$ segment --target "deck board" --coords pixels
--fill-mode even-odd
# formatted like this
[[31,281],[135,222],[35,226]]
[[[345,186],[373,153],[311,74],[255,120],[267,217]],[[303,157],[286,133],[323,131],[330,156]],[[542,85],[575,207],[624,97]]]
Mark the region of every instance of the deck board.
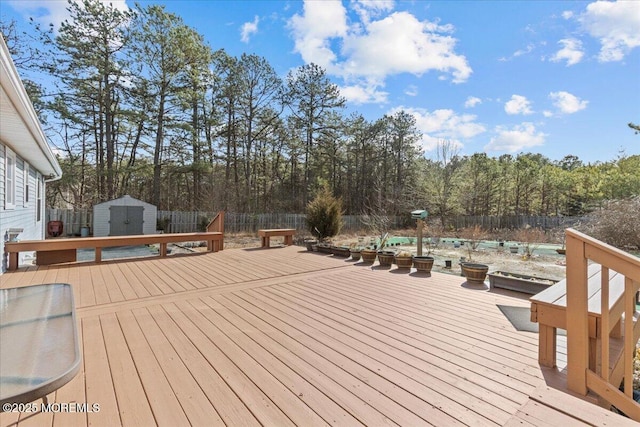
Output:
[[169,426],[188,425],[188,419],[155,356],[153,350],[145,338],[145,334],[131,311],[117,312],[118,318],[133,360],[137,368],[139,378],[145,389],[145,395],[152,410],[157,424]]
[[[370,346],[361,341],[367,339],[366,335],[369,331],[365,329],[363,333],[357,333],[356,329],[349,329],[341,325],[349,322],[344,318],[337,318],[327,313],[317,313],[301,299],[296,299],[296,304],[278,297],[275,290],[256,289],[250,292],[264,294],[269,293],[269,300],[263,299],[264,303],[270,302],[272,306],[278,309],[290,324],[301,324],[311,328],[317,333],[316,338],[330,346],[360,365],[393,384],[399,389],[413,394],[428,404],[448,414],[452,414],[459,422],[469,425],[491,425],[485,417],[479,414],[484,414],[494,422],[501,423],[493,417],[500,416],[496,408],[478,412],[476,405],[482,405],[480,400],[461,390],[450,387],[433,376],[411,370],[393,357],[385,354],[374,346]],[[441,414],[429,415],[424,413],[426,421]],[[384,341],[377,341],[379,347],[383,346]],[[428,377],[428,380],[418,381],[422,377]],[[424,369],[429,370],[428,366],[424,363]]]
[[[517,390],[496,382],[493,371],[484,372],[491,375],[491,380],[479,374],[476,365],[456,364],[444,358],[435,357],[428,352],[428,348],[420,348],[422,344],[404,335],[389,336],[390,324],[381,323],[361,324],[369,329],[366,334],[358,332],[359,326],[346,319],[345,323],[351,323],[354,327],[346,330],[348,334],[376,350],[384,353],[379,356],[390,363],[394,360],[402,361],[406,366],[401,367],[412,377],[423,375],[427,370],[431,378],[429,384],[443,391],[447,385],[459,383],[458,389],[448,395],[458,394],[461,401],[467,401],[467,394],[483,400],[489,390],[496,394],[492,396],[492,404],[504,410],[509,411],[520,405],[528,395]],[[346,306],[345,310],[355,310],[354,306]],[[467,381],[461,382],[459,378],[462,374]],[[392,323],[394,319],[385,319]]]
[[100,412],[78,413],[0,414],[0,426],[52,425],[56,426],[213,425],[282,426],[291,425],[337,425],[536,426],[566,424],[625,425],[627,421],[551,386],[563,388],[563,373],[537,365],[537,334],[516,331],[496,305],[530,306],[526,297],[467,286],[463,277],[434,273],[429,277],[370,266],[293,247],[267,249],[236,249],[198,255],[51,266],[25,267],[2,275],[1,288],[51,282],[71,283],[74,291],[83,353],[82,372],[50,397],[55,402],[99,403]]
[[[287,363],[289,367],[303,377],[335,402],[339,402],[341,406],[362,423],[366,425],[393,425],[393,421],[379,412],[377,408],[367,403],[367,399],[349,392],[349,384],[354,381],[354,377],[345,372],[335,371],[335,365],[293,338],[261,318],[252,310],[247,310],[246,304],[232,295],[226,295],[218,298],[210,298],[204,301],[214,309],[218,308],[219,314],[239,328],[246,335],[274,356]],[[416,416],[412,414],[406,422],[417,423]]]

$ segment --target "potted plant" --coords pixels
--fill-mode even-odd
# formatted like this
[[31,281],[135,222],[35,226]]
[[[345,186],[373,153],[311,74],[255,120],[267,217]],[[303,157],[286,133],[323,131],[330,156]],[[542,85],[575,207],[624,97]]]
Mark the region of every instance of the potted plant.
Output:
[[380,266],[389,267],[390,267],[394,260],[395,255],[396,254],[392,251],[379,250],[377,253],[378,261]]
[[361,257],[363,262],[366,263],[373,263],[375,260],[377,256],[377,250],[369,247],[366,248],[361,250]]
[[425,273],[430,273],[432,269],[435,259],[431,256],[413,256],[413,265],[417,271]]
[[394,259],[396,264],[398,268],[407,269],[412,267],[413,263],[413,258],[411,252],[406,250],[401,250],[396,253]]
[[332,249],[330,243],[321,241],[317,244],[317,251],[323,253],[332,254]]
[[342,246],[331,246],[331,251],[334,256],[342,257],[346,258],[350,256],[350,248]]
[[362,260],[366,263],[373,263],[378,255],[379,251],[377,250],[386,246],[386,243],[388,239],[388,233],[386,233],[382,236],[381,236],[379,244],[372,238],[369,245],[361,251]]
[[318,240],[316,239],[305,239],[304,242],[307,249],[307,251],[309,251],[310,252],[314,250],[314,246],[316,246],[316,251],[317,249]]
[[466,278],[468,283],[477,284],[484,284],[489,268],[489,265],[467,262],[461,264],[463,273]]

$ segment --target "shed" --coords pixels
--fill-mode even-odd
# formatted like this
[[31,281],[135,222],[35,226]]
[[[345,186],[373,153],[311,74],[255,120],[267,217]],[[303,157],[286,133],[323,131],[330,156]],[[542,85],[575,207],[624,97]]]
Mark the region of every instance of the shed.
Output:
[[99,237],[125,235],[156,234],[157,207],[156,206],[134,198],[128,195],[119,198],[94,205],[93,224],[93,235]]

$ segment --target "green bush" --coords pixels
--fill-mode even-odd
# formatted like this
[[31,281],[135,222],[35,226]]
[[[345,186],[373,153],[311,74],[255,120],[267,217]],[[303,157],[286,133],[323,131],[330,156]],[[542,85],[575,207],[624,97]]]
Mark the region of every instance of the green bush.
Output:
[[315,199],[308,203],[306,210],[306,220],[309,231],[320,240],[324,240],[339,234],[342,227],[342,201],[332,195],[329,189],[325,187],[317,194]]

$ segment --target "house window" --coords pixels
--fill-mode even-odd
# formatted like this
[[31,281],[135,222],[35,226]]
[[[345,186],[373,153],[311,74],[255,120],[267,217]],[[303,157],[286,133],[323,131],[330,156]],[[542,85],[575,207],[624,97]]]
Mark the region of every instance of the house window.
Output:
[[29,165],[25,160],[24,164],[23,177],[23,206],[29,206],[30,198],[30,169]]
[[16,157],[14,152],[7,148],[5,150],[5,196],[5,209],[15,209],[16,180]]

